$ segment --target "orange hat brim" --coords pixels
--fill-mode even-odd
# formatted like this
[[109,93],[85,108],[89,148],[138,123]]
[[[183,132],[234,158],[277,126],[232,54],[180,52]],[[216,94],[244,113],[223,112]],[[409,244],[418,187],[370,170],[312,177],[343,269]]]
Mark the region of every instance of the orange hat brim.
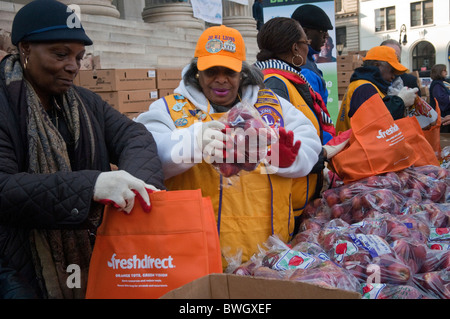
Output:
[[222,55],[212,55],[208,56],[198,57],[197,66],[197,67],[199,71],[203,71],[212,67],[219,66],[225,67],[233,70],[239,73],[242,69],[242,61],[233,57],[226,56]]
[[401,74],[402,74],[408,71],[408,68],[407,68],[398,62],[387,62],[394,68],[395,72],[394,73],[398,75]]

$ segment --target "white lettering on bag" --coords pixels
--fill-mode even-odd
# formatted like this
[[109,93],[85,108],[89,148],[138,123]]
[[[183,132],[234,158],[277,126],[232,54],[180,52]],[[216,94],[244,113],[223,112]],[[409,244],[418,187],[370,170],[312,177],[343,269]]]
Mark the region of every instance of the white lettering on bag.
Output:
[[143,258],[138,258],[136,254],[131,258],[116,259],[116,252],[112,256],[111,260],[107,262],[108,267],[115,269],[152,269],[156,268],[157,269],[166,269],[175,268],[175,265],[173,263],[173,259],[170,255],[166,258],[153,258],[145,254]]
[[377,138],[379,139],[384,138],[385,138],[390,135],[391,135],[399,130],[399,126],[398,128],[397,124],[393,124],[391,127],[384,131],[380,130],[379,130]]

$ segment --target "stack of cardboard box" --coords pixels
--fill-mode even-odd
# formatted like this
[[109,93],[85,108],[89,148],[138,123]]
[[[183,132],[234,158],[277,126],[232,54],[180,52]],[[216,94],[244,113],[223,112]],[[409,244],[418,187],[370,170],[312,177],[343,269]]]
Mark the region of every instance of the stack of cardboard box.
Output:
[[339,100],[342,100],[343,97],[347,88],[350,83],[351,76],[356,68],[361,66],[363,62],[362,58],[366,55],[367,51],[349,51],[348,55],[342,55],[337,57],[337,66],[338,88],[338,92]]
[[158,91],[158,97],[160,98],[172,94],[174,90],[179,84],[181,80],[181,76],[182,70],[181,68],[158,68],[156,75],[156,83]]
[[156,70],[152,68],[147,69],[102,69],[80,70],[75,84],[84,87],[93,91],[100,95],[106,102],[119,111],[127,115],[128,117],[133,118],[142,112],[147,111],[151,103],[158,98],[158,93],[156,87]]
[[182,68],[169,68],[127,69],[105,69],[97,68],[100,62],[94,55],[88,59],[83,59],[83,66],[75,80],[74,84],[84,87],[93,91],[102,97],[106,102],[119,111],[131,118],[135,118],[139,114],[148,110],[150,105],[159,98],[173,93],[173,90],[180,84]]

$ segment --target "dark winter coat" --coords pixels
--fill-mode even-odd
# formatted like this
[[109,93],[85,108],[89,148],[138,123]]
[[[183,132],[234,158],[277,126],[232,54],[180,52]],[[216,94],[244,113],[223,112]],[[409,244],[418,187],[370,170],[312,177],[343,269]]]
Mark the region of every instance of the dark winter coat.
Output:
[[98,204],[92,200],[95,182],[100,172],[111,170],[111,163],[152,185],[164,190],[161,162],[158,157],[156,145],[152,136],[142,124],[133,121],[111,107],[96,94],[82,87],[75,87],[87,108],[93,126],[95,138],[101,160],[96,170],[83,170],[50,174],[27,174],[28,164],[26,129],[19,121],[18,109],[6,94],[5,79],[0,77],[0,258],[3,258],[3,269],[15,270],[19,278],[36,287],[36,282],[29,244],[29,230],[33,228],[59,229],[68,228],[92,228],[86,222],[88,215]]

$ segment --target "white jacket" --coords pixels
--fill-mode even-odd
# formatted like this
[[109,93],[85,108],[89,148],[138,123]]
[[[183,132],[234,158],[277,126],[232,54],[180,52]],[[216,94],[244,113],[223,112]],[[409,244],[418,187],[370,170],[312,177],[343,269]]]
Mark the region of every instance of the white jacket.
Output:
[[[134,121],[144,124],[154,137],[158,148],[158,153],[162,162],[164,175],[166,179],[183,173],[201,161],[202,151],[197,142],[195,136],[201,132],[201,121],[185,128],[176,128],[162,97],[150,105],[149,110],[139,115]],[[307,176],[315,164],[322,149],[322,145],[315,128],[308,118],[288,101],[278,96],[281,104],[284,122],[286,131],[294,131],[294,141],[301,140],[301,146],[295,162],[289,168],[279,168],[275,174],[285,177],[292,178]],[[183,79],[173,93],[182,95],[203,112],[207,113],[208,101],[202,92],[191,86],[185,86]],[[242,89],[242,101],[246,100],[253,104],[257,101],[259,86],[247,86]],[[210,106],[210,113],[215,113],[214,109]],[[180,150],[185,150],[182,154]]]

